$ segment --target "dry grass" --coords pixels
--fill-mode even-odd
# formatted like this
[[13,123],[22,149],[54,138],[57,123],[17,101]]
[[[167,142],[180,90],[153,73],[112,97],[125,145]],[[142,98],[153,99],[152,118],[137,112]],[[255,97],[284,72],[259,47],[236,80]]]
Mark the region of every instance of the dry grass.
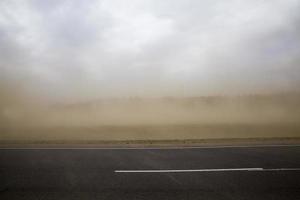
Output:
[[5,134],[1,134],[1,140],[6,141],[27,140],[50,141],[59,140],[66,141],[70,140],[83,141],[88,141],[93,140],[97,141],[106,140],[175,140],[198,139],[211,139],[234,138],[257,138],[296,137],[300,136],[300,124],[265,124],[261,125],[245,124],[212,124],[210,125],[158,125],[144,126],[140,125],[134,126],[116,126],[80,127],[28,127],[16,128],[8,130],[2,130]]

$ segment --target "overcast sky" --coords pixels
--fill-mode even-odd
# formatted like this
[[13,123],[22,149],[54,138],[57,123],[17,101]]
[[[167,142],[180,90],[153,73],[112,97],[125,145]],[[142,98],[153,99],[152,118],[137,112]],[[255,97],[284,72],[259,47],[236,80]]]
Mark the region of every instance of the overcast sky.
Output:
[[96,98],[106,96],[137,96],[150,95],[155,96],[178,95],[190,96],[212,94],[250,93],[257,92],[298,90],[300,82],[300,0],[152,0],[11,0],[0,0],[0,78],[23,87],[30,88],[42,94],[57,98]]

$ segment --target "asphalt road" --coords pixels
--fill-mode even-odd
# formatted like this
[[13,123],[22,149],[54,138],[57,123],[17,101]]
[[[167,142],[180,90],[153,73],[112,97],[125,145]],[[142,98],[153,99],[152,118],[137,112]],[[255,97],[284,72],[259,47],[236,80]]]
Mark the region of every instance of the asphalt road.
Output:
[[195,200],[199,199],[222,200],[229,199],[240,200],[249,199],[296,200],[300,199],[300,146],[239,147],[184,148],[162,149],[91,149],[0,149],[0,200],[28,199],[35,200],[61,199],[65,200],[72,199],[120,199],[124,200],[143,199],[155,200],[164,199],[178,200],[187,199]]

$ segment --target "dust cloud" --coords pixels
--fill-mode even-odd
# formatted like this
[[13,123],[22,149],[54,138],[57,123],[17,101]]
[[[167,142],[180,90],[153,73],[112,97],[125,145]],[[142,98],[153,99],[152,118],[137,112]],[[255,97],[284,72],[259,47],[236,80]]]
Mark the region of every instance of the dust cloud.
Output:
[[0,0],[0,141],[29,140],[47,141],[52,140],[102,140],[171,139],[265,137],[300,137],[300,65],[300,1],[290,0],[263,1],[259,0],[197,1],[176,0],[166,1],[141,0],[128,2],[121,0],[59,1],[47,0],[35,1]]
[[101,98],[87,101],[57,102],[45,101],[44,99],[14,87],[1,83],[0,126],[1,133],[0,137],[1,141],[32,140],[37,140],[41,141],[56,140],[70,141],[75,140],[99,140],[174,139],[225,138],[282,137],[298,137],[300,132],[300,95],[295,93],[242,95],[183,97],[139,97]]

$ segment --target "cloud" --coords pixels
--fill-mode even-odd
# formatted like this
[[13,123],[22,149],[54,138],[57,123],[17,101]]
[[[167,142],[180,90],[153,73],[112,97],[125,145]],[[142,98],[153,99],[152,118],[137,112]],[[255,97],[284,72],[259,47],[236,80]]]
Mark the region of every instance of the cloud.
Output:
[[300,52],[299,13],[300,3],[296,0],[261,1],[257,0],[242,1],[234,0],[225,1],[215,0],[211,1],[175,0],[160,1],[140,0],[129,1],[117,0],[59,1],[47,0],[43,1],[31,0],[22,2],[3,0],[0,5],[0,78],[22,83],[46,96],[57,98],[96,98],[104,96],[159,95],[196,95],[216,93],[244,93],[266,91],[296,90],[300,82],[299,63]]

